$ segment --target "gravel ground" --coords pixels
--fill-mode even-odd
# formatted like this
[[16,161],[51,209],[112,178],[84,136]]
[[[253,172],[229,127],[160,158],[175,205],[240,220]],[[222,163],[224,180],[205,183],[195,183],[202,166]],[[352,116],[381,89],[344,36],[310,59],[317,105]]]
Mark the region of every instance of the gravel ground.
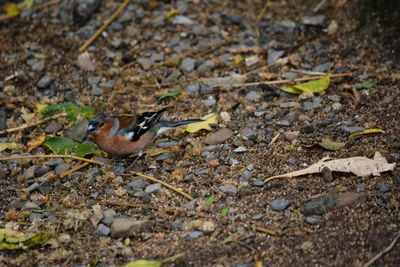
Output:
[[[260,262],[267,266],[361,266],[390,244],[400,229],[399,209],[400,167],[376,177],[361,178],[351,174],[326,172],[264,183],[266,178],[304,168],[328,156],[336,159],[357,156],[372,158],[378,151],[391,163],[400,164],[399,57],[394,36],[373,17],[370,24],[360,26],[356,5],[335,6],[329,1],[316,12],[312,12],[318,1],[154,1],[132,1],[101,35],[83,52],[77,51],[115,11],[123,1],[78,0],[57,2],[0,22],[0,130],[41,119],[35,112],[35,105],[68,102],[95,107],[97,113],[117,114],[157,110],[159,106],[172,105],[163,118],[173,120],[199,118],[213,112],[219,112],[219,122],[211,130],[190,134],[177,130],[167,132],[155,140],[154,147],[171,150],[154,156],[146,155],[137,161],[136,170],[176,186],[192,196],[190,200],[159,184],[139,176],[127,174],[128,161],[103,155],[95,159],[106,164],[100,166],[90,165],[66,177],[59,175],[81,163],[68,158],[0,161],[0,228],[14,229],[28,234],[44,231],[53,235],[47,243],[22,251],[0,251],[0,266],[107,266],[122,265],[138,259],[160,260],[184,252],[185,256],[167,264],[171,266],[251,266]],[[4,150],[0,156],[52,154],[41,146],[27,153],[27,143],[36,136],[67,136],[79,141],[79,130],[86,121],[71,122],[59,119],[17,132],[0,135],[0,142],[13,142],[21,144],[16,151]],[[317,72],[352,75],[332,79],[328,89],[320,94],[293,95],[284,92],[276,85],[248,83],[307,77]],[[359,136],[340,150],[332,151],[305,147],[324,141],[346,142],[352,133],[372,128],[384,129],[386,133]],[[376,266],[400,266],[399,243],[375,262]],[[181,95],[156,101],[169,90],[183,90]],[[372,87],[356,89],[356,84],[373,82]]]

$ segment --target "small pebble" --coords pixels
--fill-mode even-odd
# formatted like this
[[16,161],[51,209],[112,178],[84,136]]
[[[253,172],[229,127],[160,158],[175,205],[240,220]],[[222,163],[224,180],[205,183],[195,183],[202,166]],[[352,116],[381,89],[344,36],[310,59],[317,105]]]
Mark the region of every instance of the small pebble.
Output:
[[277,211],[282,211],[286,209],[289,206],[290,202],[288,200],[276,199],[269,203],[269,207],[270,206],[272,210]]
[[230,185],[232,184],[228,184],[226,185],[221,186],[220,185],[219,190],[222,192],[229,195],[235,195],[237,194],[237,190],[236,186]]
[[390,187],[389,187],[383,182],[379,183],[376,187],[376,190],[377,188],[380,192],[385,193],[390,191]]

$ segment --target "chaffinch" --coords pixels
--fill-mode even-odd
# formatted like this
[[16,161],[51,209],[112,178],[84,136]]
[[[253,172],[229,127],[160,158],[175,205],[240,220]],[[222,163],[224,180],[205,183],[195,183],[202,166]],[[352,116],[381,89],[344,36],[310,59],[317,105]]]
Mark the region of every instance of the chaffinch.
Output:
[[128,156],[138,152],[140,157],[143,153],[143,151],[150,142],[158,135],[169,129],[193,123],[201,122],[202,120],[198,119],[186,120],[178,122],[163,121],[159,121],[162,115],[168,108],[164,108],[156,112],[147,112],[131,116],[132,115],[124,115],[116,117],[111,117],[100,115],[95,117],[90,120],[87,130],[88,133],[93,135],[95,143],[103,150],[109,154],[121,156]]

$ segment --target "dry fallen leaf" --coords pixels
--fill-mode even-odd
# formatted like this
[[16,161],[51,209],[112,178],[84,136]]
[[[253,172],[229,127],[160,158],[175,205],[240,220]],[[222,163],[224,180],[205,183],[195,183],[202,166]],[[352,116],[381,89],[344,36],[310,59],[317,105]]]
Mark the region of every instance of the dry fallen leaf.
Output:
[[218,123],[217,119],[218,115],[217,113],[211,113],[201,118],[203,121],[195,123],[189,124],[185,130],[186,131],[190,133],[195,133],[201,130],[211,130],[211,128],[210,124],[216,124]]
[[28,142],[28,152],[30,152],[34,149],[42,145],[45,140],[46,140],[46,136],[37,136],[33,138]]
[[36,115],[35,113],[31,113],[27,108],[23,107],[21,109],[21,116],[26,123],[30,123],[36,120],[34,120],[34,119]]
[[365,157],[355,157],[339,159],[327,161],[323,159],[305,169],[300,170],[293,172],[275,176],[270,177],[263,182],[268,182],[274,179],[283,178],[289,178],[304,175],[317,173],[321,173],[324,167],[326,167],[332,171],[341,172],[347,172],[352,173],[360,177],[367,177],[371,175],[376,176],[380,176],[381,172],[390,171],[394,169],[397,163],[388,163],[385,157],[383,157],[379,152],[375,152],[374,159],[370,159]]

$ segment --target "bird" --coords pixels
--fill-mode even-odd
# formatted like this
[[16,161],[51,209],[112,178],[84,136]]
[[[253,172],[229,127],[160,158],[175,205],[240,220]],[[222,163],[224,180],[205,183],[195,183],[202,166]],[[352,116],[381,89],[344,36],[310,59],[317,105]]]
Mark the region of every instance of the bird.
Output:
[[92,135],[95,143],[97,144],[100,149],[112,155],[119,156],[129,156],[136,153],[138,154],[138,158],[142,155],[144,150],[152,141],[155,137],[170,129],[186,125],[203,121],[200,119],[193,119],[176,122],[170,121],[161,121],[160,119],[163,114],[170,107],[167,107],[155,112],[146,112],[134,115],[122,115],[114,117],[103,115],[99,115],[91,119],[87,129],[87,133]]

